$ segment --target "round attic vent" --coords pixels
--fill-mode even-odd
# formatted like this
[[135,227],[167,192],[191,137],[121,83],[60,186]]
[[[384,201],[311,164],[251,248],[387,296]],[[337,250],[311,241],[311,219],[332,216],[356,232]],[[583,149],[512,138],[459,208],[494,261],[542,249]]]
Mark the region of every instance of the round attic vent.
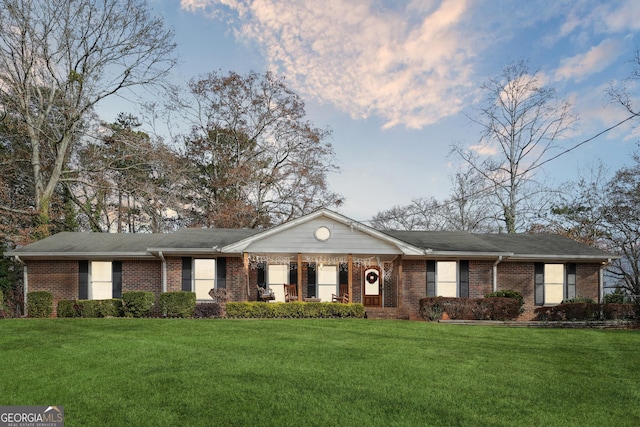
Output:
[[321,226],[315,230],[314,235],[315,238],[320,241],[325,241],[329,239],[331,235],[331,232],[328,227],[324,226]]

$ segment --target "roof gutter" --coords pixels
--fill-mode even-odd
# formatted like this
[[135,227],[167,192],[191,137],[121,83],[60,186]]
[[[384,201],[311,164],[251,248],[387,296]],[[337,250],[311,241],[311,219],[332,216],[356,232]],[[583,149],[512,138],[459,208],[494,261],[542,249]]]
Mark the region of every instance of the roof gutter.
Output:
[[492,286],[493,292],[497,292],[497,267],[499,263],[503,260],[503,256],[501,255],[500,255],[493,265],[492,278]]

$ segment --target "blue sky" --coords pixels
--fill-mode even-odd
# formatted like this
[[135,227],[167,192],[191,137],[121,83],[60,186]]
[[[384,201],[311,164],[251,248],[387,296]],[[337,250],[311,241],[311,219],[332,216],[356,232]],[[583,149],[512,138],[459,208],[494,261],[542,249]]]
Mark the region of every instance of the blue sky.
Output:
[[[456,158],[449,156],[452,144],[477,145],[481,131],[466,117],[478,106],[480,85],[513,60],[525,59],[564,98],[571,101],[579,118],[570,140],[563,142],[566,149],[627,117],[624,110],[609,104],[605,91],[610,82],[628,77],[635,50],[639,48],[640,1],[568,1],[428,0],[406,1],[378,0],[340,1],[278,0],[150,0],[151,5],[175,31],[181,63],[175,71],[176,79],[194,77],[215,70],[244,72],[272,70],[286,77],[286,83],[306,101],[307,118],[320,127],[328,127],[342,173],[329,177],[332,189],[346,196],[347,203],[338,211],[357,220],[367,220],[380,210],[409,203],[413,198],[432,196],[442,200],[449,195],[449,176],[456,171]],[[538,178],[551,185],[576,177],[580,165],[599,158],[613,171],[628,163],[639,137],[635,126],[625,125],[547,164]]]

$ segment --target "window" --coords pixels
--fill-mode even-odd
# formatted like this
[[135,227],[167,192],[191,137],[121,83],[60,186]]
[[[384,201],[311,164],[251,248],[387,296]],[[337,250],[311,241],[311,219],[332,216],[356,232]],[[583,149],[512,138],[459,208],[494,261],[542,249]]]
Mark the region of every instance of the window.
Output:
[[434,297],[439,296],[444,297],[469,297],[469,261],[462,260],[458,261],[443,261],[427,260],[427,264],[426,268],[427,272],[427,297]]
[[193,259],[193,290],[196,294],[196,300],[210,300],[209,291],[215,287],[216,271],[216,259]]
[[575,298],[576,294],[576,264],[552,264],[536,263],[534,267],[535,271],[535,305],[552,305],[561,303],[565,299]]
[[112,263],[109,261],[92,261],[90,265],[91,265],[90,275],[91,279],[88,291],[88,299],[95,300],[101,300],[114,298],[113,297]]
[[436,295],[444,297],[457,297],[457,262],[453,261],[437,261],[436,278]]

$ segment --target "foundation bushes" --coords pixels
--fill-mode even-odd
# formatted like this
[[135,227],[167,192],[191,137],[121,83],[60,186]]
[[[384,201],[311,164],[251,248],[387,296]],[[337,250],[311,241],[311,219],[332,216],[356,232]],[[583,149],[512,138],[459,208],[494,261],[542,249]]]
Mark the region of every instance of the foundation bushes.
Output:
[[60,318],[92,318],[115,317],[121,317],[124,315],[123,308],[123,302],[119,299],[110,299],[106,300],[59,300],[57,308],[57,316]]
[[193,317],[196,304],[196,296],[195,292],[176,291],[178,292],[170,292],[162,293],[159,298],[159,305],[161,313],[163,317],[178,318],[188,318]]
[[224,305],[220,303],[196,303],[193,318],[219,318],[224,317]]
[[431,298],[424,298],[419,301],[421,315],[424,319],[432,321],[441,319],[445,312],[449,319],[456,320],[496,320],[503,321],[516,319],[520,315],[521,306],[517,299],[510,297],[470,298],[457,298],[433,297]]
[[123,312],[125,317],[132,317],[136,318],[145,317],[149,317],[155,301],[155,296],[153,292],[141,291],[122,292]]
[[27,293],[27,308],[28,316],[34,318],[46,318],[51,316],[53,309],[53,298],[51,292],[43,291],[36,291]]
[[570,303],[563,303],[558,305],[538,308],[534,310],[535,316],[534,320],[541,321],[593,321],[616,320],[633,320],[637,317],[636,308],[633,304],[604,304],[581,302],[572,302]]
[[365,312],[363,304],[349,304],[301,302],[277,303],[253,302],[231,302],[226,304],[226,317],[235,318],[364,318]]

